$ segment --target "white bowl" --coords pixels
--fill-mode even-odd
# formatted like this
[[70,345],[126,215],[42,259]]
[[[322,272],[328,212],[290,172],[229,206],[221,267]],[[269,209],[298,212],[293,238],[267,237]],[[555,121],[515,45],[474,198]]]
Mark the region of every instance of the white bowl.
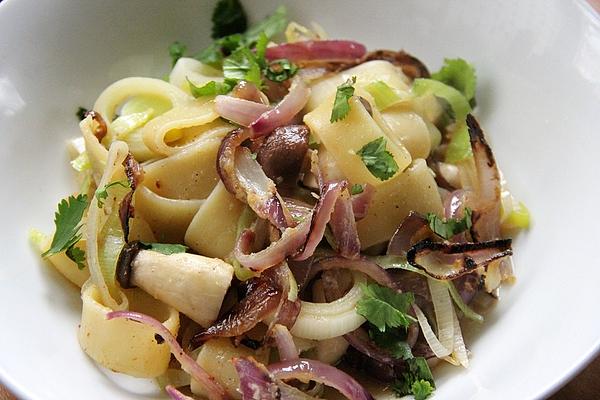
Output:
[[[502,299],[471,339],[472,363],[469,369],[443,368],[437,371],[437,398],[526,399],[547,396],[593,357],[600,344],[598,261],[594,251],[600,243],[598,166],[600,95],[600,19],[584,1],[505,1],[501,2],[461,1],[286,1],[291,16],[302,22],[318,21],[333,37],[358,39],[372,48],[407,49],[435,70],[445,57],[463,57],[476,65],[478,76],[478,114],[512,190],[533,211],[533,229],[518,239],[515,248],[518,283],[502,292]],[[0,380],[24,399],[113,399],[140,398],[153,391],[146,381],[132,390],[98,369],[79,348],[76,335],[80,312],[79,292],[40,260],[27,242],[27,230],[33,226],[51,232],[53,213],[59,199],[73,190],[64,142],[79,133],[74,113],[78,105],[90,105],[105,86],[120,78],[130,76],[163,76],[169,69],[168,46],[176,38],[199,50],[208,40],[212,2],[190,1],[73,1],[4,0],[0,5],[0,187],[3,220],[0,229],[2,265],[0,272]],[[252,17],[261,17],[275,8],[275,0],[247,7]]]

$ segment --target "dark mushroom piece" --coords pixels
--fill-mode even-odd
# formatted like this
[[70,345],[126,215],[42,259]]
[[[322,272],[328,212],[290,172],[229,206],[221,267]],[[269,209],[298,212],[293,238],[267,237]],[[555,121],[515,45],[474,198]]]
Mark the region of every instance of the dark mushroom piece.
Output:
[[290,125],[277,128],[267,137],[258,152],[257,160],[262,167],[266,175],[278,184],[284,183],[295,184],[304,161],[305,156],[308,149],[309,129],[304,125]]

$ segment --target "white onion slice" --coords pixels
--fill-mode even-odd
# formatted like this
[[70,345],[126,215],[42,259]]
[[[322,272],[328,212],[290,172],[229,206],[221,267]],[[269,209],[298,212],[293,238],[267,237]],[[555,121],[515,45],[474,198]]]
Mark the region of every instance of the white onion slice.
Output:
[[302,301],[300,314],[290,332],[296,337],[315,340],[322,340],[340,336],[353,331],[363,324],[366,320],[356,312],[356,305],[362,297],[362,292],[360,284],[366,282],[365,275],[358,273],[353,273],[354,284],[348,293],[341,298],[329,303],[315,303]]
[[443,283],[432,279],[428,279],[428,284],[435,312],[437,328],[438,328],[438,338],[441,344],[447,349],[453,350],[454,331],[453,314],[454,311],[451,298],[448,292],[448,287]]
[[443,358],[451,354],[452,350],[447,348],[443,346],[437,338],[430,325],[426,317],[419,307],[415,304],[413,304],[413,309],[414,311],[426,341],[433,352],[438,358]]

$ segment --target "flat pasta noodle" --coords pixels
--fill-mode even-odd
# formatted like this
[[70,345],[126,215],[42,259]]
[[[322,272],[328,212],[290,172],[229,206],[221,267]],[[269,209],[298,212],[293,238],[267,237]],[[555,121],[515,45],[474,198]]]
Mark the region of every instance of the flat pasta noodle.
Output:
[[203,203],[204,199],[195,199],[187,200],[167,198],[160,196],[144,186],[141,186],[136,189],[134,196],[136,215],[143,219],[149,226],[154,236],[161,242],[178,243],[183,243],[184,237],[189,225]]
[[221,123],[203,134],[192,144],[165,158],[144,165],[145,172],[143,185],[159,195],[171,199],[203,199],[207,197],[219,180],[215,166],[219,147],[222,139],[232,127],[228,123]]
[[[141,378],[154,378],[160,376],[167,370],[171,354],[169,348],[165,343],[159,344],[156,339],[154,330],[146,325],[124,319],[108,320],[106,317],[108,313],[114,310],[103,303],[99,288],[89,280],[82,289],[82,315],[78,335],[80,346],[94,361],[108,369]],[[179,313],[174,309],[154,299],[139,289],[127,290],[127,295],[131,309],[146,313],[158,319],[176,336],[179,328]]]
[[161,156],[172,155],[181,149],[177,146],[172,146],[167,142],[175,141],[181,137],[179,133],[169,138],[169,134],[185,128],[189,128],[210,123],[216,120],[219,116],[214,109],[214,102],[206,99],[202,100],[191,100],[182,105],[175,107],[163,114],[153,119],[142,128],[142,133],[144,144],[152,151]]
[[185,243],[191,248],[200,254],[212,257],[217,257],[225,260],[233,250],[237,237],[236,233],[238,221],[244,209],[245,205],[228,192],[222,182],[219,182],[201,206],[189,225],[185,235]]

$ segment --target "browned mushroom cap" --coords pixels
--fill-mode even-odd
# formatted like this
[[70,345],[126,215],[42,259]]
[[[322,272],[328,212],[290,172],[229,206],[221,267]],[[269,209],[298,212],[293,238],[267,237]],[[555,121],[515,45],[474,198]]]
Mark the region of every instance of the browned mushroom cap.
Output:
[[308,149],[309,129],[304,125],[290,125],[277,128],[267,137],[258,152],[257,160],[261,165],[266,175],[277,183],[292,179],[296,179],[302,166],[305,155]]
[[402,50],[398,51],[386,50],[375,50],[367,54],[364,62],[375,60],[383,60],[388,61],[397,66],[401,67],[404,74],[413,80],[419,78],[429,78],[430,74],[426,66],[418,59]]

